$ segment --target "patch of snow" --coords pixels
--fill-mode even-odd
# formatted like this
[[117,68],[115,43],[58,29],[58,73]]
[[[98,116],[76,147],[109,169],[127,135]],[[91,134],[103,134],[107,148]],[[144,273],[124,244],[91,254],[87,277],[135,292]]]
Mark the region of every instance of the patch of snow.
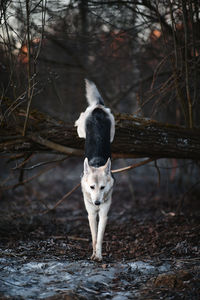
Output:
[[148,263],[141,261],[135,261],[137,262],[133,262],[129,263],[130,268],[131,266],[132,271],[138,271],[144,274],[154,273],[153,272],[155,271],[155,267],[152,265]]
[[[155,275],[159,272],[165,272],[170,270],[170,265],[164,264],[158,267],[154,266],[152,262],[135,261],[124,263],[115,263],[103,268],[101,264],[97,264],[93,262],[83,261],[51,261],[35,262],[37,261],[27,262],[18,258],[0,258],[1,268],[0,278],[1,290],[1,294],[5,296],[16,297],[20,297],[23,299],[41,299],[65,293],[75,293],[75,295],[81,294],[91,299],[96,294],[103,299],[110,297],[115,300],[121,300],[132,299],[137,292],[137,284],[146,280],[150,277]],[[121,291],[115,289],[116,284],[123,287]],[[133,275],[137,271],[137,276]]]

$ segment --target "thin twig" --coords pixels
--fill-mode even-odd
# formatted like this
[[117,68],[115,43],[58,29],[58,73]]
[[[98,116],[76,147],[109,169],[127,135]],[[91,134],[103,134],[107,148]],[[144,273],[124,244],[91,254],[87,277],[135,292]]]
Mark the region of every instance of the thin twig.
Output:
[[11,169],[13,170],[20,169],[22,167],[31,159],[34,154],[32,153],[28,154],[28,156],[22,161],[24,162],[22,162],[18,165],[15,167]]
[[50,211],[55,210],[58,205],[59,205],[67,198],[76,190],[78,189],[81,184],[80,181],[76,186],[71,189],[73,190],[71,190],[62,197],[53,207],[43,212],[42,214],[45,214],[49,212]]
[[157,164],[157,160],[155,160],[154,163],[154,165],[157,171],[158,175],[158,186],[160,186],[160,179],[161,177],[160,170]]
[[21,182],[14,185],[6,186],[1,187],[2,190],[6,190],[13,189],[21,185],[23,185],[29,182],[38,177],[44,173],[55,167],[56,166],[49,166],[49,167],[45,169],[40,171],[40,172],[25,180]]
[[73,236],[68,236],[66,237],[70,240],[80,241],[84,241],[88,242],[90,240],[87,238],[85,238]]
[[27,67],[28,87],[28,94],[27,92],[28,101],[26,115],[23,131],[23,134],[21,135],[25,136],[26,134],[28,119],[29,119],[30,109],[31,104],[33,95],[33,90],[31,93],[31,60],[30,62],[31,57],[31,53],[30,36],[30,4],[29,0],[26,0],[26,12],[27,30],[27,60],[28,58]]
[[19,168],[27,171],[32,170],[39,167],[49,164],[60,162],[62,162],[68,158],[68,156],[61,159],[55,160],[53,160],[47,161],[38,163],[29,167],[21,168],[21,166],[18,166],[13,169],[16,170],[14,169],[19,169]]
[[136,168],[140,166],[144,165],[152,161],[153,161],[157,160],[154,158],[150,158],[146,160],[132,165],[122,168],[110,171],[113,173],[117,173],[126,171],[130,170],[134,168]]
[[[196,35],[197,37],[194,18],[195,11],[195,6],[189,0],[189,8],[191,21],[192,29],[192,44],[193,58],[194,76],[194,89],[192,105],[196,104],[197,96],[197,59],[196,54],[197,46]],[[199,9],[196,6],[196,8],[198,11]],[[198,5],[199,7],[199,4],[195,4]],[[198,22],[197,19],[196,22]]]
[[155,81],[158,76],[159,71],[164,64],[166,63],[168,56],[164,56],[164,57],[158,64],[155,69],[154,74],[153,72],[153,77],[150,89],[152,90],[154,86],[155,82]]
[[188,113],[189,127],[192,128],[193,126],[193,119],[192,102],[190,93],[189,80],[189,74],[188,55],[188,40],[189,36],[188,21],[187,9],[186,4],[186,0],[182,0],[182,4],[183,20],[184,30],[184,34],[185,40],[184,38],[185,46],[185,58],[184,56],[185,62],[185,77],[186,91],[188,106]]
[[83,155],[83,150],[73,148],[61,145],[43,138],[40,136],[36,135],[32,133],[30,134],[28,134],[27,137],[35,142],[36,142],[46,147],[59,152],[69,155]]

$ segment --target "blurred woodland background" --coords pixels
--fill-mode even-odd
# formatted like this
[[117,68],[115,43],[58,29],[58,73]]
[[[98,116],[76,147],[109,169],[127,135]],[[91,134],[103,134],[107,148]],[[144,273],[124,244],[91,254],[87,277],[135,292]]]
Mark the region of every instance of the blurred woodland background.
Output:
[[[171,154],[165,157],[177,158],[165,162],[170,165],[169,177],[174,178],[175,174],[179,174],[179,181],[189,172],[188,180],[198,187],[197,177],[192,175],[199,172],[200,103],[200,2],[193,0],[175,0],[151,1],[147,0],[131,1],[97,1],[81,0],[77,1],[25,0],[4,1],[1,2],[0,21],[0,83],[1,161],[2,191],[25,184],[66,159],[61,148],[55,150],[52,144],[38,136],[44,131],[47,139],[51,140],[50,132],[63,144],[71,132],[71,142],[68,146],[74,148],[83,148],[83,142],[76,138],[76,144],[72,144],[76,134],[72,124],[86,107],[84,78],[89,78],[95,82],[103,97],[107,106],[117,115],[127,113],[135,118],[137,125],[146,132],[152,119],[161,122],[164,129],[179,128],[176,138],[169,141],[166,133],[162,133],[162,149],[171,145]],[[156,143],[152,140],[145,146],[140,146],[147,149],[142,155],[135,149],[136,157],[151,157],[150,149],[154,149]],[[186,151],[183,158],[192,158],[193,161],[177,161],[182,150]],[[159,142],[158,135],[160,131],[159,125],[150,134]],[[180,154],[173,154],[173,145],[180,143]],[[193,136],[193,141],[190,147],[195,154],[190,156],[187,146]],[[128,135],[124,148],[130,148],[131,139]],[[121,153],[121,159],[135,156]],[[66,127],[61,130],[62,124],[70,124],[66,133]],[[51,153],[52,157],[44,158],[46,153]],[[39,142],[43,146],[39,150],[36,146]],[[143,144],[142,138],[134,144]],[[160,175],[159,169],[155,162],[156,172]],[[183,131],[183,136],[178,140],[179,133]],[[37,152],[44,153],[42,160]],[[184,165],[184,171],[178,167]],[[31,138],[33,143],[24,138]],[[158,153],[154,159],[160,158]],[[167,124],[178,125],[173,127]],[[31,175],[37,170],[37,174]]]
[[[12,299],[151,299],[199,299],[200,247],[199,233],[200,207],[199,203],[200,185],[200,1],[194,0],[75,0],[1,0],[0,9],[0,261],[0,299]],[[103,265],[88,262],[91,246],[89,226],[80,186],[80,178],[83,166],[84,140],[78,138],[74,124],[79,115],[87,107],[84,78],[94,81],[103,97],[106,105],[111,108],[116,120],[116,133],[112,148],[112,168],[115,172],[116,183],[103,245]]]
[[[124,112],[190,127],[199,127],[199,86],[200,29],[199,2],[183,0],[171,1],[151,1],[145,0],[133,1],[38,1],[1,1],[1,74],[1,104],[2,118],[7,119],[17,107],[24,105],[31,99],[32,106],[39,107],[41,111],[47,112],[54,116],[66,121],[74,121],[85,106],[83,78],[88,77],[96,82],[107,104],[116,112]],[[5,111],[6,101],[11,101],[10,105]]]

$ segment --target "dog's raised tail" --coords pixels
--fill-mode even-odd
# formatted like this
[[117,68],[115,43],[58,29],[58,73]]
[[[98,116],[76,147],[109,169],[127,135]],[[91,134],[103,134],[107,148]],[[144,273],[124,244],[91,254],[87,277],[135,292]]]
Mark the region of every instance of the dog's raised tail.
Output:
[[87,79],[85,79],[86,87],[86,97],[89,105],[94,105],[99,104],[104,105],[104,103],[103,99],[100,94],[95,84],[89,80]]

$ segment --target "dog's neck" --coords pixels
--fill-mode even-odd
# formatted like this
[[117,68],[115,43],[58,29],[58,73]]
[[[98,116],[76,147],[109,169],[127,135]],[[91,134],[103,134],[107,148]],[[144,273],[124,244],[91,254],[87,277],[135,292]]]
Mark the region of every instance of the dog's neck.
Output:
[[99,157],[94,157],[89,160],[89,165],[93,167],[98,168],[105,165],[107,161],[107,159],[110,157],[103,157],[97,156]]

